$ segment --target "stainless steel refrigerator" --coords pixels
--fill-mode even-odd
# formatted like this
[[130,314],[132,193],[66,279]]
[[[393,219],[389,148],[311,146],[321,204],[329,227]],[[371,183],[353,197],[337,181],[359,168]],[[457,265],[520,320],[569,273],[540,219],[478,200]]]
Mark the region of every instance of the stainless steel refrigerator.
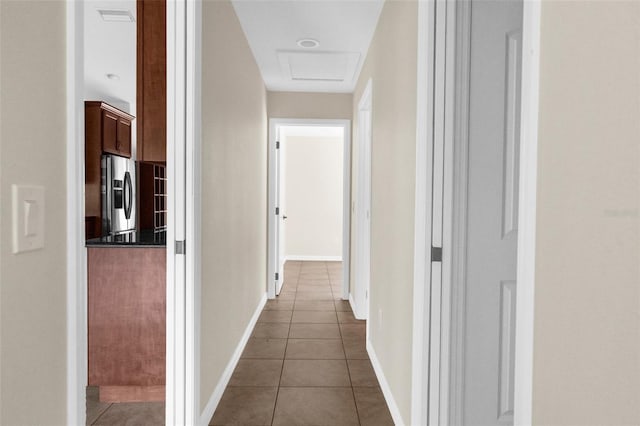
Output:
[[103,155],[101,161],[101,175],[102,210],[103,232],[104,235],[114,235],[135,230],[136,224],[136,188],[135,161],[126,158],[114,155]]

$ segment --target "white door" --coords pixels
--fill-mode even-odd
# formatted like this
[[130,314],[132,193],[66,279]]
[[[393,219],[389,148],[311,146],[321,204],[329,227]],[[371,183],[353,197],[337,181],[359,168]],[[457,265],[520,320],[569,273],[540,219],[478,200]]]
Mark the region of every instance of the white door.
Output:
[[277,270],[279,274],[279,279],[276,288],[276,294],[279,294],[284,283],[284,266],[286,259],[286,178],[286,136],[280,132],[279,139],[279,146],[277,159],[278,165],[278,190],[277,194],[280,211],[278,219],[279,226],[278,235],[278,265]]
[[466,280],[466,309],[465,328],[463,418],[464,425],[496,425],[513,424],[516,267],[518,199],[519,130],[521,57],[522,0],[482,0],[471,2],[471,27],[468,192]]
[[282,287],[283,279],[284,249],[283,228],[282,223],[283,219],[282,199],[281,195],[283,183],[282,174],[283,168],[281,158],[282,146],[281,137],[283,133],[279,125],[276,128],[276,140],[274,157],[275,159],[275,216],[275,255],[273,259],[275,263],[274,267],[275,273],[275,292],[277,296],[280,292]]
[[372,102],[371,81],[369,81],[358,106],[358,133],[356,165],[357,169],[356,204],[356,218],[355,282],[354,297],[356,318],[363,320],[369,317],[369,305],[368,301],[370,281],[370,259],[371,183]]

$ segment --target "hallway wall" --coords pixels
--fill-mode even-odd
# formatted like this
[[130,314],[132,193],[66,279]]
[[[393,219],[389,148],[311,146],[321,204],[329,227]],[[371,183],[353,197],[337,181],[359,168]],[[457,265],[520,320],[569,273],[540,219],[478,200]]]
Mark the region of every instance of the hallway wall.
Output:
[[533,423],[543,425],[623,425],[640,424],[640,218],[640,120],[640,2],[542,2],[538,175]]
[[[66,62],[65,1],[6,1],[0,2],[0,313],[0,425],[61,425],[67,422],[66,378],[66,260]],[[45,186],[45,249],[12,255],[12,184],[29,184]]]
[[[357,112],[358,104],[368,80],[372,79],[373,117],[372,140],[371,266],[370,301],[370,339],[405,425],[410,420],[411,382],[414,221],[416,121],[417,49],[417,2],[386,1],[353,97],[353,146],[357,146]],[[356,200],[356,183],[353,179],[352,200]],[[352,245],[351,259],[355,258]],[[357,162],[355,150],[353,164]],[[353,233],[350,241],[356,241]]]
[[270,92],[267,93],[267,106],[269,118],[318,119],[352,119],[352,102],[353,98],[352,94],[320,93],[294,92]]
[[202,2],[202,201],[203,217],[202,221],[201,372],[201,411],[205,407],[221,377],[255,311],[266,292],[267,226],[266,216],[267,194],[267,136],[266,91],[259,71],[231,3],[226,0]]

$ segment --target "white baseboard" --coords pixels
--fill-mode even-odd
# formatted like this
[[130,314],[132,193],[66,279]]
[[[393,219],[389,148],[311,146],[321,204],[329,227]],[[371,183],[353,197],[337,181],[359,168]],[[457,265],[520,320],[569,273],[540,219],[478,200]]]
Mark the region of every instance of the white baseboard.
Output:
[[261,299],[243,335],[225,369],[202,413],[199,420],[199,425],[204,426],[208,425],[218,405],[241,356],[242,353],[250,337],[260,315],[267,301],[267,293],[265,293]]
[[285,260],[296,261],[341,261],[343,260],[342,256],[317,256],[297,255],[288,255]]
[[359,315],[359,311],[356,307],[356,304],[354,300],[353,295],[352,293],[349,293],[349,299],[348,299],[353,313],[355,318],[359,320],[365,320],[367,319]]
[[393,397],[390,387],[387,381],[372,344],[367,335],[366,347],[370,360],[388,406],[395,425],[401,426],[406,424],[403,420],[400,411],[394,398]]

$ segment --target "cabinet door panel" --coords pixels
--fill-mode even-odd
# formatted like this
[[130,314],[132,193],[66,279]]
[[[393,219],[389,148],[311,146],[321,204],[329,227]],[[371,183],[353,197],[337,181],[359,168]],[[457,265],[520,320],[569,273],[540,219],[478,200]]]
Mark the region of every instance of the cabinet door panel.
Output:
[[105,111],[103,111],[102,116],[102,145],[103,151],[109,153],[118,154],[117,133],[118,121],[118,117],[115,115]]
[[121,155],[127,157],[131,157],[131,122],[121,119],[117,122],[117,130],[118,150]]

